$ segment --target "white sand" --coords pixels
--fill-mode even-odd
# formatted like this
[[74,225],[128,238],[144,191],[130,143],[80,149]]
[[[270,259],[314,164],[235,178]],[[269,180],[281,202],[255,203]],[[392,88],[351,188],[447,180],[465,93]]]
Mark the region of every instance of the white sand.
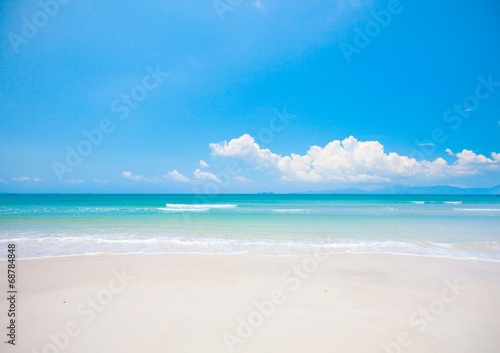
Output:
[[[320,261],[312,257],[282,257],[239,255],[114,255],[18,260],[17,332],[16,347],[2,343],[2,352],[121,352],[231,352],[224,338],[235,352],[455,352],[500,352],[500,262],[494,262],[377,254],[336,254]],[[0,321],[2,327],[7,327],[8,301],[0,302]],[[129,278],[114,279],[123,269]],[[1,280],[3,294],[7,289],[6,280]],[[256,307],[255,302],[263,304],[260,312]],[[0,268],[6,268],[6,261],[1,261]],[[381,346],[393,342],[385,351]],[[444,283],[457,281],[458,286]],[[4,328],[1,335],[6,339]]]

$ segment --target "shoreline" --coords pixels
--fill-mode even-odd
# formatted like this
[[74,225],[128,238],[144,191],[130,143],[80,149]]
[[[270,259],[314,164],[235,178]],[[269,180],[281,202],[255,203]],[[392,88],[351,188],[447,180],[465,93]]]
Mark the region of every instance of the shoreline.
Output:
[[[7,346],[6,352],[21,350],[31,352],[55,351],[66,352],[110,351],[131,352],[143,351],[226,352],[280,351],[295,352],[317,351],[322,352],[396,352],[398,347],[404,352],[495,352],[500,344],[500,308],[496,304],[500,289],[500,263],[488,261],[458,261],[454,259],[393,254],[334,253],[327,256],[277,256],[242,254],[157,254],[81,255],[53,258],[17,259],[19,314],[18,346]],[[0,312],[6,312],[8,302],[1,301]]]
[[[17,261],[50,259],[87,257],[112,256],[173,256],[177,255],[184,256],[254,256],[285,258],[301,258],[327,254],[328,256],[345,255],[382,255],[409,257],[418,257],[434,259],[441,259],[465,261],[479,261],[496,263],[500,263],[500,259],[479,258],[471,257],[454,257],[442,255],[413,254],[409,253],[382,252],[371,251],[373,252],[338,252],[310,254],[288,254],[284,255],[280,254],[265,254],[241,252],[242,253],[215,253],[193,252],[169,252],[147,253],[141,252],[119,253],[87,253],[79,254],[53,255],[34,257],[17,257]],[[0,263],[8,260],[4,259],[0,259]]]

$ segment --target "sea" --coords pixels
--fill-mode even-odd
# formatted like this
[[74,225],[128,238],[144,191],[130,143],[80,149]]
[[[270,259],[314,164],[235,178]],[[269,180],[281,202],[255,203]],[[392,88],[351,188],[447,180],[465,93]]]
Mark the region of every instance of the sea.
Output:
[[282,256],[301,256],[327,252],[334,253],[387,253],[446,257],[466,259],[500,260],[500,198],[495,195],[365,195],[228,194],[220,195],[140,194],[112,195],[92,194],[1,194],[0,199],[0,256],[6,258],[8,244],[15,243],[18,258],[31,258],[99,254],[127,254],[131,253],[152,254],[174,253],[231,254],[252,254]]

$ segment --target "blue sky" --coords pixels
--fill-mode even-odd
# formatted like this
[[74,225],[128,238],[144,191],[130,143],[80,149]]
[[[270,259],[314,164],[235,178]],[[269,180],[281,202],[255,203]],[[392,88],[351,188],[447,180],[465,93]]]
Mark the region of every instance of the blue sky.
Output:
[[[500,183],[500,73],[500,5],[496,0],[402,1],[306,1],[244,0],[233,6],[238,1],[120,1],[69,1],[63,4],[51,1],[2,2],[0,6],[0,192],[253,192],[264,191],[289,192],[356,187],[371,189],[395,184],[424,185],[492,186]],[[93,140],[81,132],[99,129]],[[68,164],[68,150],[78,154]]]

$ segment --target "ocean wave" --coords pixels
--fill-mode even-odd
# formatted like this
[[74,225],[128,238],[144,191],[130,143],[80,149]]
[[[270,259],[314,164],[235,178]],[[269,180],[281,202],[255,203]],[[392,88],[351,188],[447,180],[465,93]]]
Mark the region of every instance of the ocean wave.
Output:
[[166,204],[167,209],[168,208],[207,208],[205,207],[212,208],[233,208],[237,206],[238,205],[232,204]]
[[0,207],[0,215],[35,215],[42,214],[40,215],[55,214],[112,214],[135,213],[147,213],[156,209],[153,207],[132,207],[122,206],[124,207],[116,206],[83,206],[61,207],[45,207],[33,206],[31,207],[16,208],[8,207]]
[[291,213],[303,213],[313,211],[310,209],[272,209],[273,212]]
[[449,257],[462,259],[471,258],[495,260],[500,260],[500,244],[495,242],[455,243],[421,242],[411,242],[388,240],[368,241],[337,239],[313,241],[309,240],[287,239],[241,239],[213,237],[201,238],[195,238],[171,236],[115,238],[99,236],[65,236],[63,237],[45,237],[31,238],[27,237],[6,239],[1,239],[0,243],[11,242],[19,244],[23,251],[22,257],[56,256],[94,253],[115,254],[148,253],[154,254],[165,253],[242,254],[289,256],[305,256],[323,253],[383,253]]
[[157,208],[158,210],[170,212],[200,212],[207,211],[211,209],[228,209],[236,207],[238,205],[230,204],[166,204],[166,207],[162,208]]
[[418,204],[425,204],[425,201],[410,201],[411,203]]
[[207,211],[211,208],[206,207],[208,208],[157,208],[158,210],[170,212],[200,212]]
[[448,204],[462,204],[462,201],[443,201],[443,203]]
[[455,208],[452,210],[461,211],[480,212],[500,212],[500,208]]
[[225,209],[234,208],[238,205],[232,204],[166,204],[166,208],[158,208],[159,210],[179,212],[188,211],[204,211],[212,209]]

